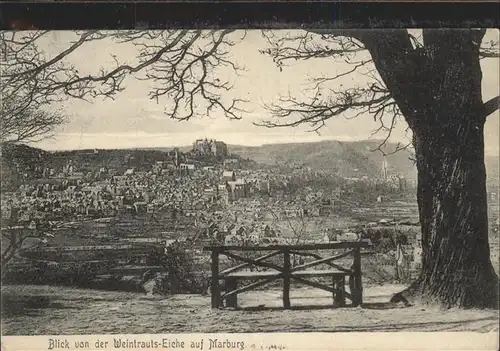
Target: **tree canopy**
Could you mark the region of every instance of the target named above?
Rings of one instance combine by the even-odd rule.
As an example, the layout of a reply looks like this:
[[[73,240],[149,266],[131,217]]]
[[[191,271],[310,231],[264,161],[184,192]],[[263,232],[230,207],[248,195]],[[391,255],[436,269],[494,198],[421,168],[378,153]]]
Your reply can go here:
[[[88,100],[99,98],[112,99],[126,87],[125,79],[130,76],[152,82],[152,88],[147,93],[149,98],[165,105],[166,117],[183,120],[217,111],[232,119],[241,119],[245,114],[245,99],[231,94],[232,85],[227,74],[218,74],[223,67],[238,75],[244,69],[231,60],[231,49],[235,44],[245,40],[245,31],[227,30],[96,31],[75,31],[73,41],[60,48],[59,53],[48,55],[45,50],[51,31],[4,32],[0,34],[2,51],[1,76],[3,104],[2,122],[4,126],[3,139],[31,139],[45,135],[64,120],[54,111],[57,103],[72,98]],[[261,51],[274,60],[281,70],[291,61],[318,59],[331,59],[350,64],[349,70],[325,77],[313,77],[311,83],[311,97],[301,100],[295,96],[281,96],[275,101],[267,101],[266,106],[274,118],[257,123],[267,127],[309,125],[311,130],[318,131],[328,119],[352,110],[358,115],[369,113],[380,122],[378,130],[386,132],[386,138],[390,137],[392,128],[402,117],[401,107],[396,103],[396,90],[389,87],[396,74],[421,75],[417,57],[423,58],[429,51],[425,44],[435,31],[424,30],[420,36],[411,30],[333,30],[261,31],[269,43]],[[94,41],[106,41],[116,43],[132,43],[137,49],[137,57],[111,57],[113,65],[105,69],[98,62],[94,72],[81,74],[68,58],[85,54],[85,48]],[[369,77],[372,82],[366,86],[340,87],[335,83],[339,78],[356,72]],[[482,42],[480,54],[482,58],[498,58],[498,42]],[[27,120],[29,115],[36,126],[19,130],[19,119]],[[498,106],[498,97],[485,104],[485,109],[491,112]],[[381,54],[383,47],[392,53],[391,58],[384,57],[379,63],[374,63]],[[485,30],[477,30],[480,44]],[[411,73],[406,63],[411,61],[415,71]],[[385,68],[380,65],[383,60]]]

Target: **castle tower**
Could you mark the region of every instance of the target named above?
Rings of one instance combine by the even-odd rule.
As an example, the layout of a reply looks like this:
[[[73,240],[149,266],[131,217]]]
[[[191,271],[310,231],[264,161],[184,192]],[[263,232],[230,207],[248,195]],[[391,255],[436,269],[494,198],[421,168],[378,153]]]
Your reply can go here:
[[[177,148],[175,148],[174,151],[174,166],[177,168],[179,168],[181,159],[180,161],[179,149]]]

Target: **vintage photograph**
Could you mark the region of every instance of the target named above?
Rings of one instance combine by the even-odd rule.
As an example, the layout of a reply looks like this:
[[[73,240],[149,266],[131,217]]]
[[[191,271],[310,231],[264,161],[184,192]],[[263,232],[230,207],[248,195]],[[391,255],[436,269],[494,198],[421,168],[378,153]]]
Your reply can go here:
[[[499,96],[500,30],[499,29],[412,29],[152,30],[4,31],[0,33],[1,67],[1,330],[3,336],[118,334],[328,332],[499,332]],[[212,348],[242,349],[239,343],[219,345],[216,341]],[[113,347],[135,348],[125,338]],[[53,341],[52,348],[66,347]]]

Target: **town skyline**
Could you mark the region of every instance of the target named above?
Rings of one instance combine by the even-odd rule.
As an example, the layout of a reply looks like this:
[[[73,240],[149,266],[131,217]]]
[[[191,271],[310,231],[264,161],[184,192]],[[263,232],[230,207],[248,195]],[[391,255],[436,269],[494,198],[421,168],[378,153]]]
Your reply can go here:
[[[383,142],[383,138],[373,139],[355,139],[347,137],[345,139],[339,138],[332,138],[326,137],[314,140],[297,141],[293,140],[281,142],[274,142],[272,141],[260,143],[254,143],[250,141],[250,143],[235,142],[234,144],[223,139],[206,136],[186,136],[186,138],[191,138],[194,140],[199,140],[204,139],[220,141],[224,142],[229,147],[254,147],[256,148],[271,145],[282,145],[305,144],[310,144],[326,142],[355,143],[360,143],[367,142],[365,143]],[[38,143],[28,144],[27,145],[49,152],[64,152],[69,151],[94,150],[137,150],[160,149],[176,149],[174,148],[184,149],[192,147],[193,142],[186,139],[187,141],[181,144],[173,144],[154,146],[142,146],[120,147],[85,147],[74,149],[56,149],[41,147]],[[387,144],[396,144],[396,143],[388,141]]]

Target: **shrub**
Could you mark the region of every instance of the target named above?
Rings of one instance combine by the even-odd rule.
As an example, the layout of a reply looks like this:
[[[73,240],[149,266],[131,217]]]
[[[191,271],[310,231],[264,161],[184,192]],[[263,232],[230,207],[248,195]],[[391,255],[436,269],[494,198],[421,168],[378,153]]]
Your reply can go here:
[[[208,275],[201,270],[194,251],[189,244],[179,242],[175,242],[167,248],[165,253],[159,259],[167,272],[157,276],[154,292],[164,295],[180,293],[186,293],[205,294],[208,287]]]

